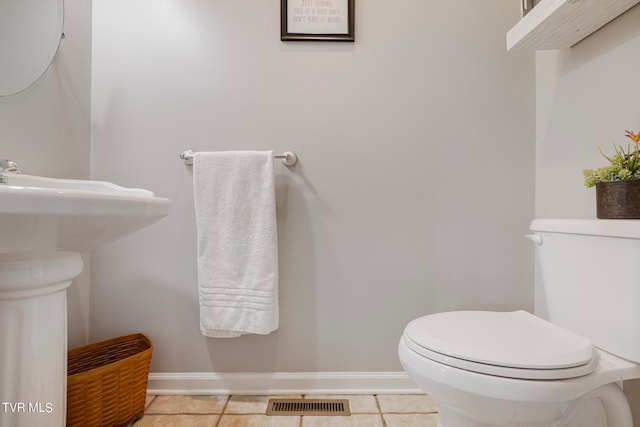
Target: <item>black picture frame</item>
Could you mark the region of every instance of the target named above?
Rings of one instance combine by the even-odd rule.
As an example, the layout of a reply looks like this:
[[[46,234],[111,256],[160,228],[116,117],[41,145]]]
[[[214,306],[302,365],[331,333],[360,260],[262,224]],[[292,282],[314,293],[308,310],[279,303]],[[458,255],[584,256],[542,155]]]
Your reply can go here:
[[[281,41],[322,41],[355,42],[355,0],[281,0]]]

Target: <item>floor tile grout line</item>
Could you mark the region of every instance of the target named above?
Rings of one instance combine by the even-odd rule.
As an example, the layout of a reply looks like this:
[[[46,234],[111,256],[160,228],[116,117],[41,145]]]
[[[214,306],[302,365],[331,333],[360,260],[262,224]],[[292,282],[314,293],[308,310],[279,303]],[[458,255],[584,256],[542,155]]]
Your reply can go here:
[[[148,404],[145,404],[145,412],[147,408],[153,404],[153,403],[158,397],[157,395],[153,395],[150,397],[152,397]]]
[[[226,410],[226,409],[231,398],[231,395],[228,395],[227,394],[226,399],[220,414],[219,415],[217,421],[213,427],[218,427],[222,421],[223,415],[225,414]]]
[[[374,393],[373,397],[375,401],[378,412],[380,416],[382,424],[382,427],[388,427],[383,413],[381,409],[380,403],[378,399],[378,395]]]
[[[378,412],[382,414],[382,412],[378,398],[378,396],[379,395],[376,394],[372,395],[374,399],[376,406]]]

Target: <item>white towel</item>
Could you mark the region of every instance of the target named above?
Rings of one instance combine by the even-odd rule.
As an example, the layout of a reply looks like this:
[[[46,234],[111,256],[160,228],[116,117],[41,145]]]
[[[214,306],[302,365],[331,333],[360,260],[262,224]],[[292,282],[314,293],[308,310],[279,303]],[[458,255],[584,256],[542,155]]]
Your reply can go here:
[[[203,335],[210,337],[236,337],[247,333],[268,334],[278,328],[278,295],[277,240],[273,152],[235,151],[231,152],[197,152],[194,156],[194,195],[198,243],[198,275],[200,310],[200,328]]]

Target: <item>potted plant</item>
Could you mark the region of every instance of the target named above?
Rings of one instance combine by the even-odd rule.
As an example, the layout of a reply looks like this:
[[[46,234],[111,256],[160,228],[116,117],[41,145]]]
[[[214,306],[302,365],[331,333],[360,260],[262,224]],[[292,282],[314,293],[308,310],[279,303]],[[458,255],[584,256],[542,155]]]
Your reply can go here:
[[[625,131],[625,136],[632,140],[633,144],[629,143],[626,150],[621,146],[614,145],[614,154],[610,157],[600,151],[605,158],[609,161],[609,165],[594,169],[584,169],[585,187],[596,187],[597,217],[605,219],[640,219],[640,132]]]

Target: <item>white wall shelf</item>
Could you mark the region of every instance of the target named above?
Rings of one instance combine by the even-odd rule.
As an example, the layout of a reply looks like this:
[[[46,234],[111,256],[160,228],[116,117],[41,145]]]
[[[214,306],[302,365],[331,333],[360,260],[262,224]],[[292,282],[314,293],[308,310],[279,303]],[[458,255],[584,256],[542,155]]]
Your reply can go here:
[[[542,0],[507,33],[507,50],[536,50],[563,49],[574,45],[640,2],[640,0]]]

